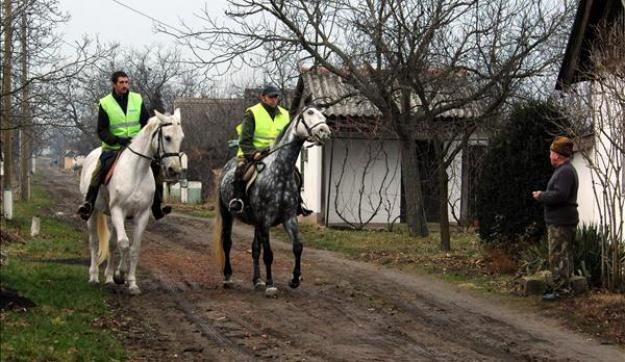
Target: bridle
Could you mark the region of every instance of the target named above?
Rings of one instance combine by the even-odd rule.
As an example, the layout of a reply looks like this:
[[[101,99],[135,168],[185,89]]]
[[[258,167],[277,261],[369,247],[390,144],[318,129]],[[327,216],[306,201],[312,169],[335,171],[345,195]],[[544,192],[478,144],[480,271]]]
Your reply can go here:
[[[180,162],[185,152],[160,152],[164,149],[163,145],[163,141],[162,128],[173,125],[173,123],[169,122],[167,123],[163,123],[159,125],[156,131],[152,134],[151,141],[152,142],[154,138],[158,136],[158,141],[156,155],[153,157],[147,156],[138,152],[134,150],[128,145],[126,148],[135,154],[149,160],[159,166],[160,166],[162,160],[168,157],[178,157]]]
[[[311,107],[306,107],[297,117],[295,127],[298,127],[299,123],[301,122],[304,126],[307,132],[307,136],[312,137],[313,137],[312,131],[317,127],[321,125],[327,123],[324,121],[320,121],[316,123],[311,126],[308,126],[306,122],[303,119],[303,117],[304,113],[308,111]]]
[[[320,121],[316,123],[309,127],[304,120],[303,117],[304,112],[305,112],[312,107],[306,107],[303,111],[299,113],[294,122],[293,127],[297,128],[300,122],[304,125],[308,137],[313,137],[312,131],[317,127],[323,124],[326,124],[325,121]],[[272,149],[261,157],[264,158],[277,151],[298,141],[293,141]],[[304,147],[309,148],[314,147],[314,144]]]

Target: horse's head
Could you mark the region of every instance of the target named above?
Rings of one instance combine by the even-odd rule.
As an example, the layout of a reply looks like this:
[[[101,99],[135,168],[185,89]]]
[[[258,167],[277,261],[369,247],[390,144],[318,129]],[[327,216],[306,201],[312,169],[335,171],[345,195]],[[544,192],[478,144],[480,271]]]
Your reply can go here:
[[[302,138],[309,142],[312,142],[318,145],[325,143],[325,141],[329,139],[331,135],[331,131],[329,127],[326,123],[326,117],[317,109],[313,107],[306,107],[300,114],[296,116],[295,123],[295,133],[297,137]]]
[[[166,114],[164,115],[155,110],[157,122],[154,124],[155,129],[152,134],[151,144],[154,151],[154,159],[159,162],[166,178],[173,179],[177,178],[182,173],[181,156],[180,148],[184,135],[181,125],[180,109],[176,109],[173,115]]]

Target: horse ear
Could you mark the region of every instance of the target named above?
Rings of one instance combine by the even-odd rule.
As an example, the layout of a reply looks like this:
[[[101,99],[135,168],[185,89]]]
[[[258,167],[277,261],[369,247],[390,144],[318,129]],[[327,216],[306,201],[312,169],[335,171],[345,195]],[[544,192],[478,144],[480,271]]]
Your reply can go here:
[[[181,117],[180,110],[181,109],[177,108],[174,110],[174,114],[173,114],[175,118],[176,118],[180,121],[181,121]]]
[[[154,113],[158,120],[162,122],[164,122],[166,121],[166,117],[163,114],[156,110],[154,110]]]

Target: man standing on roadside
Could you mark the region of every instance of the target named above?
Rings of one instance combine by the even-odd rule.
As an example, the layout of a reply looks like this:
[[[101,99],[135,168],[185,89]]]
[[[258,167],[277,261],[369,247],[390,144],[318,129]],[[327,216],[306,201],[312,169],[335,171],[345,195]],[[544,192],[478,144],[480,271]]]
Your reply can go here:
[[[548,233],[549,255],[549,264],[552,276],[552,284],[543,296],[543,300],[549,301],[558,299],[560,295],[570,293],[570,278],[573,272],[572,250],[579,218],[577,207],[578,177],[577,173],[570,161],[573,151],[573,143],[568,137],[559,136],[554,139],[550,147],[550,162],[555,169],[548,183],[545,191],[532,191],[533,198],[544,205],[544,215]]]

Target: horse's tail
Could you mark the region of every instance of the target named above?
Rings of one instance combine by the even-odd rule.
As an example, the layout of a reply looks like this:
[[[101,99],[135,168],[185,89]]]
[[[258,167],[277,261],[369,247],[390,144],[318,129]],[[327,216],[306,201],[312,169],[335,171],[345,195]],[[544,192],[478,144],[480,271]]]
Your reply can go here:
[[[100,265],[104,260],[108,259],[109,255],[109,246],[110,232],[108,226],[107,217],[104,213],[100,211],[96,211],[96,228],[99,242],[98,259],[97,265]]]
[[[223,247],[223,228],[222,205],[219,190],[217,190],[216,195],[215,201],[216,209],[216,215],[213,222],[213,248],[215,260],[220,266],[220,270],[224,271],[223,270],[225,266],[225,253]]]

